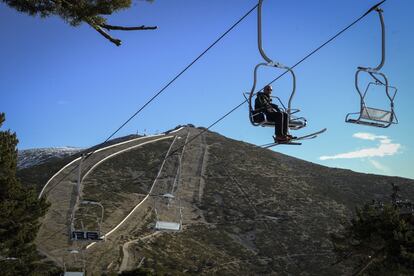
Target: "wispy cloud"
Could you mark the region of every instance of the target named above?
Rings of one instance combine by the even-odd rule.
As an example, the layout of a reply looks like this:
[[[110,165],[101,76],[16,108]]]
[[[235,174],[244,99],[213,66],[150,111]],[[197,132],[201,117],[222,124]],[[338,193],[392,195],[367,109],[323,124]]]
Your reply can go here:
[[[389,173],[392,171],[389,168],[379,162],[375,160],[370,159],[369,161],[376,169],[385,173]]]
[[[358,150],[345,153],[341,153],[329,156],[321,156],[320,160],[345,159],[361,158],[374,157],[380,157],[389,156],[393,155],[397,153],[401,147],[401,145],[396,143],[392,143],[391,139],[386,136],[379,136],[369,133],[355,133],[353,136],[354,138],[373,141],[379,141],[379,145],[376,147],[366,148]]]

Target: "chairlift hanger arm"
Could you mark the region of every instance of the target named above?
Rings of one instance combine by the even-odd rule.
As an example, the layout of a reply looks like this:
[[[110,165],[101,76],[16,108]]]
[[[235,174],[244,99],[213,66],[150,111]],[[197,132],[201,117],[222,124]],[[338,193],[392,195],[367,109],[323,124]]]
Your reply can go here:
[[[383,1],[379,3],[374,6],[367,12],[364,14],[366,15],[374,10],[378,13],[379,18],[381,26],[381,60],[378,66],[374,68],[367,67],[363,67],[361,66],[357,68],[368,72],[375,72],[381,70],[385,62],[385,24],[383,15],[383,11],[379,6],[387,0],[383,0]]]
[[[271,65],[276,67],[289,70],[290,68],[278,62],[273,61],[273,60],[268,57],[263,49],[262,38],[262,8],[263,0],[259,0],[258,2],[257,9],[257,15],[258,37],[258,48],[261,55],[264,60]]]
[[[296,89],[296,77],[292,69],[291,68],[280,63],[274,61],[267,56],[263,49],[262,42],[262,8],[263,0],[259,0],[257,9],[258,9],[257,13],[258,15],[257,19],[258,31],[258,48],[261,55],[266,62],[270,65],[278,68],[287,70],[292,76],[293,82],[293,86],[291,95],[289,99],[287,112],[290,114],[291,107],[291,103],[293,99]],[[257,66],[255,69],[255,77],[256,79],[256,74]],[[249,103],[251,107],[251,96]],[[254,86],[255,88],[255,83]]]
[[[262,6],[263,0],[259,0],[257,11],[258,17],[257,25],[258,27],[258,45],[259,51],[264,60],[268,63],[273,63],[273,62],[265,53],[262,47]]]

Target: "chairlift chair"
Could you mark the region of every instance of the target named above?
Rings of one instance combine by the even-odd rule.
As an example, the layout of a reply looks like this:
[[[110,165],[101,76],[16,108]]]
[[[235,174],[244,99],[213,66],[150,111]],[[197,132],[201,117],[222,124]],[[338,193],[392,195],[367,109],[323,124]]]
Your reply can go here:
[[[296,90],[296,78],[295,74],[291,68],[280,63],[272,60],[265,53],[262,46],[262,29],[261,24],[262,4],[263,0],[259,0],[257,9],[258,18],[257,16],[258,34],[258,48],[261,55],[265,61],[256,65],[254,70],[253,85],[250,93],[242,94],[248,102],[249,107],[249,120],[253,126],[274,127],[276,122],[269,121],[264,113],[255,111],[252,104],[252,99],[256,94],[257,74],[260,67],[266,66],[284,70],[290,73],[292,80],[292,91],[289,98],[287,108],[278,97],[274,97],[280,104],[281,109],[288,114],[288,128],[292,130],[298,130],[307,126],[307,120],[303,117],[297,117],[293,114],[297,113],[301,110],[292,108],[292,103]],[[314,133],[300,137],[294,140],[309,139],[315,138],[320,134],[327,130],[323,129]],[[283,143],[286,144],[291,144],[300,145],[300,143],[290,142]],[[247,98],[245,94],[249,94]]]
[[[291,106],[296,90],[296,76],[291,68],[280,63],[274,61],[267,56],[263,49],[262,44],[262,4],[263,0],[259,0],[258,5],[257,17],[258,33],[258,48],[261,55],[265,62],[260,63],[255,66],[254,72],[253,85],[248,97],[249,109],[249,120],[253,126],[268,126],[270,127],[275,125],[274,122],[268,121],[264,113],[262,112],[255,112],[252,103],[252,98],[256,95],[255,91],[257,82],[257,77],[258,69],[263,66],[271,67],[280,69],[288,71],[292,77],[292,90],[289,99],[287,109],[278,96],[271,98],[276,98],[283,108],[283,111],[288,114],[288,127],[293,130],[297,130],[302,128],[306,126],[308,121],[303,117],[294,117],[293,114],[297,113],[301,110],[297,109],[293,109]]]
[[[355,76],[355,84],[356,90],[360,97],[360,112],[348,113],[345,118],[345,122],[364,125],[374,127],[386,128],[393,124],[397,124],[398,120],[394,111],[394,99],[397,92],[397,88],[389,85],[388,79],[384,73],[379,72],[385,63],[385,25],[382,10],[378,5],[373,9],[378,12],[381,25],[381,59],[380,63],[376,68],[362,67],[358,67]],[[375,86],[382,87],[389,101],[389,109],[386,110],[379,108],[368,106],[365,100],[367,93]],[[359,82],[359,77],[361,73],[367,73],[374,81],[369,82],[364,92],[362,92]]]
[[[63,268],[64,272],[63,275],[66,276],[84,276],[86,272],[86,264],[85,257],[82,250],[75,250],[71,249],[73,250],[69,250],[69,254],[72,258],[71,257],[72,261],[70,263],[70,268],[66,267],[68,266],[67,264],[68,260],[63,257]],[[82,255],[81,256],[80,260],[77,256],[78,255]]]
[[[349,113],[346,115],[345,122],[350,123],[358,124],[375,127],[386,128],[393,124],[398,124],[398,119],[394,111],[394,99],[397,91],[396,87],[391,86],[387,85],[388,81],[386,79],[385,84],[381,82],[370,82],[365,89],[364,93],[360,93],[359,87],[357,85],[357,90],[360,95],[360,112]],[[366,95],[370,90],[372,86],[377,86],[384,87],[386,91],[387,96],[390,101],[390,106],[389,110],[380,109],[367,106],[365,99]],[[390,94],[390,89],[392,91]]]
[[[167,220],[161,220],[160,218],[161,216],[160,211],[156,204],[156,200],[154,200],[154,208],[156,216],[155,230],[162,231],[180,231],[182,228],[182,217],[181,204],[180,200],[178,200],[179,206],[178,205],[178,210],[173,205],[171,210],[174,215],[173,215],[176,219],[175,221]],[[159,195],[156,197],[161,198],[161,199],[168,209],[170,209],[170,205],[172,201],[176,200],[174,195],[170,193],[166,193],[166,194]],[[174,213],[178,211],[178,214]]]
[[[81,219],[81,227],[82,228],[78,229],[75,228],[75,224],[76,218],[73,218],[71,225],[71,239],[74,240],[80,241],[84,240],[89,241],[91,240],[96,241],[100,241],[104,239],[102,238],[101,237],[101,226],[103,221],[104,213],[104,208],[102,204],[101,203],[87,200],[82,200],[84,201],[80,201],[80,204],[87,205],[92,205],[100,207],[101,211],[101,215],[98,217],[92,215],[88,215],[88,216],[96,218],[98,229],[86,229],[84,225],[83,226],[83,222]]]

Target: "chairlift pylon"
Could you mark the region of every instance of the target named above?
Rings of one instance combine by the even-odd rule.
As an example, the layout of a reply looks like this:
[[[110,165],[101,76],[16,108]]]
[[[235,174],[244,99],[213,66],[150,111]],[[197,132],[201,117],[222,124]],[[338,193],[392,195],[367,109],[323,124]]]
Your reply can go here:
[[[394,99],[397,92],[397,88],[389,85],[389,81],[384,73],[380,72],[385,62],[385,25],[383,15],[383,10],[378,6],[384,2],[381,2],[369,11],[375,10],[378,13],[381,26],[381,60],[378,66],[374,68],[359,66],[355,74],[355,84],[356,90],[360,97],[360,112],[348,113],[345,118],[345,122],[364,125],[374,127],[386,128],[393,124],[397,124],[398,120],[394,111]],[[369,91],[371,91],[374,86],[382,87],[384,89],[390,105],[389,110],[385,110],[380,108],[371,107],[366,104],[365,99]],[[360,87],[359,81],[361,73],[366,73],[373,79],[368,84],[363,93]]]
[[[292,130],[298,130],[307,126],[307,120],[303,117],[297,117],[293,114],[297,114],[301,110],[292,108],[292,102],[296,92],[296,78],[295,74],[291,68],[280,63],[272,60],[265,53],[262,46],[262,6],[263,0],[259,0],[257,10],[258,42],[258,48],[261,55],[265,62],[262,62],[256,65],[254,71],[253,85],[251,89],[250,93],[245,93],[243,95],[248,102],[249,107],[249,120],[253,126],[274,127],[276,122],[266,120],[266,115],[262,112],[255,112],[252,103],[252,99],[257,93],[255,92],[256,88],[258,69],[265,66],[271,67],[288,71],[292,78],[292,91],[289,98],[287,108],[282,102],[279,97],[272,96],[272,98],[277,100],[280,104],[280,109],[288,114],[288,128]],[[314,133],[300,137],[299,138],[305,137],[309,139],[308,137],[316,138],[320,134],[327,130],[325,129]],[[301,143],[294,142],[295,139],[282,144],[300,145]],[[273,143],[271,144],[275,145],[278,143]],[[248,94],[248,97],[245,96]]]

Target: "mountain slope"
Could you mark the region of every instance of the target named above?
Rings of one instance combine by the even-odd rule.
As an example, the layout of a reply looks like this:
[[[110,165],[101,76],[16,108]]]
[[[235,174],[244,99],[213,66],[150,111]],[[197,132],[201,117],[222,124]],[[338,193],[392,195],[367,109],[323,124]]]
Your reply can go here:
[[[38,248],[58,263],[64,258],[68,259],[67,250],[76,246],[84,248],[88,271],[97,274],[135,269],[139,266],[159,274],[168,273],[175,275],[186,273],[234,275],[269,274],[317,275],[350,274],[352,269],[343,264],[331,265],[336,261],[329,235],[341,229],[341,224],[351,216],[355,207],[373,199],[387,199],[391,191],[391,183],[399,185],[405,198],[414,199],[414,181],[405,179],[357,173],[347,170],[328,168],[224,137],[209,131],[197,136],[202,129],[188,127],[167,135],[164,140],[148,137],[148,144],[143,144],[144,139],[133,142],[136,147],[124,145],[123,150],[130,147],[127,151],[114,155],[96,166],[99,161],[122,149],[115,147],[109,152],[102,151],[85,164],[82,186],[82,198],[101,202],[106,209],[101,231],[108,234],[106,240],[85,248],[85,244],[69,241],[67,235],[71,211],[74,207],[76,174],[71,175],[47,195],[52,204],[38,237]],[[154,232],[155,218],[178,222],[180,207],[182,211],[183,230],[179,232]],[[93,221],[88,221],[85,212],[78,211],[76,215],[90,230],[97,227]],[[167,202],[159,196],[171,192],[176,198]],[[176,151],[174,155],[164,161],[165,153]],[[195,139],[191,143],[181,148],[188,139]],[[97,211],[89,210],[93,214],[98,217]],[[119,224],[128,214],[128,219]]]

